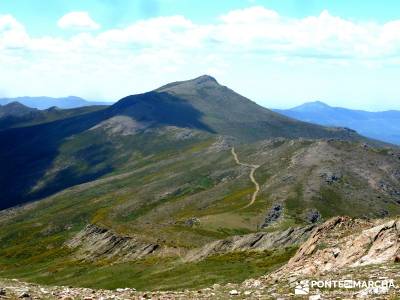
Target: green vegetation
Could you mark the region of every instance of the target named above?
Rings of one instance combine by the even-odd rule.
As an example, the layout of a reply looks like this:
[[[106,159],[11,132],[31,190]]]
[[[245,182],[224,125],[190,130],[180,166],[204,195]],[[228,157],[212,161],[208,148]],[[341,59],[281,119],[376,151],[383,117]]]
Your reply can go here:
[[[239,281],[264,274],[292,255],[291,249],[281,255],[279,251],[258,253],[247,252],[211,257],[198,263],[183,264],[176,257],[164,258],[150,257],[137,261],[121,264],[103,260],[91,264],[74,259],[74,249],[67,249],[64,244],[90,222],[111,228],[121,235],[132,235],[145,242],[158,243],[171,248],[187,250],[203,246],[207,243],[237,235],[249,234],[258,231],[269,209],[277,202],[284,204],[282,218],[263,230],[269,231],[284,230],[289,227],[307,223],[307,213],[314,208],[325,218],[339,214],[362,216],[367,213],[378,212],[384,207],[393,214],[399,213],[399,206],[382,196],[382,202],[377,202],[373,192],[368,196],[368,184],[349,170],[340,179],[328,185],[320,174],[332,166],[333,155],[327,152],[323,162],[290,169],[290,173],[286,173],[286,168],[293,166],[293,157],[320,144],[300,142],[296,143],[286,142],[272,143],[264,149],[265,156],[257,154],[258,144],[237,146],[237,152],[249,162],[259,162],[261,166],[256,173],[261,184],[268,184],[268,188],[262,191],[253,205],[244,209],[254,189],[248,177],[248,171],[237,166],[228,150],[212,152],[207,149],[213,141],[208,135],[196,136],[181,142],[171,140],[170,145],[157,134],[152,137],[154,148],[149,145],[129,157],[122,167],[102,179],[78,186],[19,210],[12,217],[0,217],[0,276],[18,278],[50,284],[65,284],[100,287],[133,286],[142,289],[165,289],[206,286],[214,282]],[[381,159],[382,154],[372,152],[365,168],[375,159]],[[67,146],[75,141],[67,141],[62,151],[74,151],[80,148],[77,144],[69,150]],[[363,167],[364,158],[358,156],[357,168]],[[186,222],[193,218],[197,219],[196,224],[191,226]],[[335,152],[342,147],[347,154],[348,148],[335,144]],[[178,150],[171,147],[175,143],[181,143]],[[122,147],[130,147],[125,141],[121,139]],[[309,163],[304,159],[300,159],[301,164]],[[310,194],[310,185],[316,190]],[[352,163],[353,158],[344,158]]]
[[[171,289],[206,286],[214,282],[239,281],[264,274],[283,263],[293,254],[294,249],[282,249],[271,252],[243,252],[210,257],[197,263],[181,263],[177,255],[221,239],[262,231],[277,231],[322,220],[338,214],[375,217],[381,214],[400,214],[400,201],[394,195],[400,188],[395,176],[400,164],[386,151],[365,149],[357,141],[364,139],[351,132],[300,123],[280,116],[260,107],[207,77],[186,83],[169,85],[155,92],[129,97],[106,109],[98,109],[37,125],[0,131],[0,174],[1,206],[6,207],[30,200],[41,200],[9,213],[0,214],[0,276],[21,278],[44,283],[103,287],[132,286],[142,289]],[[77,260],[77,249],[66,249],[66,243],[86,226],[93,223],[113,230],[116,234],[133,237],[141,242],[155,244],[172,253],[169,258],[152,256],[136,261],[121,263],[101,257],[93,263]],[[254,204],[248,205],[255,188],[249,177],[250,168],[236,165],[230,150],[233,143],[242,162],[259,165],[255,177],[261,188]],[[345,140],[314,140],[320,138],[341,138]],[[279,204],[279,212],[270,211]],[[312,140],[294,139],[298,137],[313,138]]]
[[[110,265],[106,262],[100,262],[95,265],[85,263],[69,262],[62,262],[55,260],[49,260],[49,263],[34,267],[28,266],[21,266],[11,273],[7,271],[0,271],[1,276],[17,276],[25,280],[38,282],[42,284],[57,285],[67,285],[114,289],[118,287],[134,287],[140,290],[164,290],[207,287],[215,283],[240,282],[248,278],[261,276],[283,265],[295,252],[297,248],[287,248],[279,250],[258,252],[238,252],[212,256],[202,261],[193,263],[183,263],[171,258],[162,259],[155,257],[151,257],[133,262]]]

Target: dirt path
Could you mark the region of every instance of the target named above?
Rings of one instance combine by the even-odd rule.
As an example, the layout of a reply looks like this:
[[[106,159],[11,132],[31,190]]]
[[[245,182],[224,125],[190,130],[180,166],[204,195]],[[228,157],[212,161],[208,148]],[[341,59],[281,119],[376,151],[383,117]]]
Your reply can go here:
[[[255,190],[253,194],[252,193],[251,201],[245,206],[242,208],[246,208],[252,205],[253,205],[260,190],[260,187],[258,183],[255,179],[254,174],[257,169],[258,168],[261,166],[257,165],[253,165],[240,162],[240,161],[236,152],[235,151],[234,147],[232,147],[231,152],[234,158],[235,162],[239,165],[244,166],[252,168],[251,169],[249,176],[250,179],[255,186]]]

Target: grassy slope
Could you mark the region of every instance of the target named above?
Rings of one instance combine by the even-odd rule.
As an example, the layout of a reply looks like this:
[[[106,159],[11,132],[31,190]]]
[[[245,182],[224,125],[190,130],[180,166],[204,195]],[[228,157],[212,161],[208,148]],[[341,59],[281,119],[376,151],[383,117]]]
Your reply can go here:
[[[241,96],[226,87],[219,85],[213,78],[201,77],[181,83],[176,83],[152,92],[126,97],[115,104],[104,109],[96,108],[83,108],[71,110],[47,110],[44,119],[20,124],[27,127],[0,130],[0,155],[0,191],[0,209],[11,207],[25,202],[40,199],[74,185],[94,180],[113,173],[131,160],[133,155],[150,146],[157,152],[163,151],[162,140],[156,145],[146,140],[150,136],[145,132],[137,136],[122,135],[121,140],[110,138],[109,134],[95,132],[91,129],[119,117],[141,129],[150,127],[154,129],[170,126],[200,130],[205,134],[217,134],[231,136],[238,141],[257,141],[267,138],[276,137],[299,138],[339,138],[349,140],[362,140],[363,138],[349,130],[329,128],[297,121],[285,117],[268,110]],[[123,127],[127,124],[122,123],[112,125]],[[179,143],[170,147],[180,147]]]
[[[270,208],[278,203],[283,206],[282,218],[264,230],[281,230],[293,225],[306,224],[309,211],[317,209],[324,219],[339,214],[376,217],[383,213],[398,214],[400,200],[382,188],[382,180],[391,191],[400,191],[398,176],[399,160],[387,151],[364,148],[358,143],[333,141],[327,142],[303,140],[276,140],[237,145],[237,151],[242,162],[261,165],[254,175],[262,187],[255,204],[243,210],[255,188],[248,178],[249,170],[236,165],[228,148],[217,152],[212,146],[217,138],[213,131],[229,134],[236,133],[235,138],[246,140],[285,135],[291,136],[340,137],[344,132],[297,122],[278,116],[223,87],[199,83],[199,91],[190,81],[188,86],[178,88],[180,95],[151,93],[129,97],[106,110],[96,111],[51,123],[1,132],[0,139],[10,142],[0,149],[2,201],[8,201],[22,191],[37,197],[64,191],[22,208],[10,216],[0,214],[0,276],[20,277],[45,283],[66,283],[106,287],[130,285],[141,288],[173,288],[202,286],[214,282],[238,281],[259,274],[279,265],[291,255],[291,250],[270,254],[243,253],[210,258],[206,261],[187,265],[181,264],[177,255],[170,258],[152,258],[127,264],[112,265],[102,260],[93,266],[76,261],[73,254],[63,244],[90,222],[111,228],[118,233],[135,236],[144,241],[155,243],[183,252],[226,237],[258,231]],[[150,115],[156,125],[133,135],[116,134],[103,129],[91,130],[94,126],[115,115],[129,116],[146,123]],[[322,176],[326,173],[340,174],[340,180],[328,184]],[[192,227],[185,222],[194,217],[200,220],[200,224]],[[189,131],[170,126],[191,127]],[[149,273],[159,280],[152,283]],[[236,103],[229,112],[229,103]],[[181,99],[183,95],[191,105]]]
[[[2,246],[0,252],[0,267],[2,276],[23,278],[49,284],[71,284],[101,287],[114,287],[130,285],[139,288],[169,289],[173,288],[200,287],[216,282],[240,281],[250,276],[257,276],[280,265],[292,255],[293,249],[283,250],[277,253],[246,253],[213,257],[199,263],[183,264],[176,258],[164,259],[150,258],[127,264],[121,264],[110,266],[105,262],[92,265],[77,262],[72,259],[70,251],[63,246],[65,242],[86,224],[90,222],[111,226],[118,232],[140,235],[142,239],[165,239],[165,244],[171,247],[180,247],[191,248],[209,241],[252,230],[243,230],[230,221],[247,213],[234,212],[247,203],[247,198],[252,193],[251,184],[236,168],[228,150],[218,153],[203,153],[213,141],[206,139],[180,147],[180,152],[170,152],[168,146],[155,157],[151,152],[152,147],[138,155],[119,172],[123,175],[113,174],[114,178],[108,182],[92,183],[75,188],[40,202],[32,204],[32,208],[22,212],[11,220],[3,222],[0,231]],[[209,227],[206,222],[199,228],[189,228],[183,223],[188,217],[227,213],[231,214],[225,227],[223,219]],[[199,214],[199,208],[195,203],[199,200],[191,196],[205,197],[205,192],[210,202],[208,210]],[[220,188],[213,190],[225,176],[237,177],[235,184],[229,183]],[[166,205],[173,213],[173,223],[170,216],[162,213]],[[152,138],[153,147],[158,142]],[[185,280],[189,272],[191,279]],[[208,200],[198,204],[207,204]]]
[[[176,258],[162,259],[155,257],[150,257],[131,262],[110,265],[105,262],[99,262],[95,264],[91,264],[54,258],[48,261],[32,266],[21,266],[10,271],[4,270],[0,274],[5,277],[17,277],[29,281],[34,281],[42,284],[53,285],[68,285],[112,289],[120,287],[134,287],[140,290],[168,290],[194,288],[192,289],[207,287],[215,283],[238,283],[253,277],[258,277],[283,265],[295,252],[297,248],[286,248],[274,251],[252,252],[242,252],[212,256],[200,262],[182,263]]]
[[[305,224],[308,210],[316,209],[326,218],[338,214],[375,217],[384,209],[393,215],[400,214],[400,207],[393,197],[382,191],[373,189],[368,182],[380,178],[398,190],[398,184],[392,177],[400,167],[398,159],[387,152],[364,148],[359,145],[345,142],[327,142],[278,140],[239,146],[237,151],[242,161],[261,164],[255,175],[261,186],[261,192],[254,206],[242,209],[248,203],[254,187],[248,178],[248,169],[237,167],[228,149],[218,152],[210,149],[216,137],[199,132],[187,140],[176,140],[170,132],[146,132],[152,136],[137,136],[137,146],[120,137],[116,146],[142,150],[131,153],[116,170],[103,179],[72,188],[47,199],[32,204],[9,217],[0,217],[0,276],[17,277],[44,283],[83,285],[101,287],[133,286],[139,288],[164,289],[205,286],[214,282],[240,281],[250,276],[257,276],[283,263],[293,252],[289,249],[280,253],[245,253],[212,257],[200,263],[181,264],[178,257],[162,258],[151,257],[127,264],[110,265],[106,260],[92,265],[74,260],[72,251],[65,248],[63,244],[88,223],[94,223],[112,228],[118,233],[138,236],[143,241],[155,242],[182,251],[201,246],[208,242],[234,235],[256,232],[273,204],[278,202],[284,204],[284,218],[265,230],[280,230],[295,224]],[[320,173],[328,171],[341,172],[342,179],[331,184],[326,183]],[[70,147],[74,140],[70,140],[63,145],[63,151],[79,151],[84,143]],[[184,222],[193,217],[200,219],[200,226],[188,227]],[[371,165],[386,166],[382,168],[371,169]],[[85,163],[86,158],[75,154]],[[65,160],[61,150],[60,159]],[[118,159],[114,158],[113,163],[118,164]],[[369,171],[369,178],[363,177]]]

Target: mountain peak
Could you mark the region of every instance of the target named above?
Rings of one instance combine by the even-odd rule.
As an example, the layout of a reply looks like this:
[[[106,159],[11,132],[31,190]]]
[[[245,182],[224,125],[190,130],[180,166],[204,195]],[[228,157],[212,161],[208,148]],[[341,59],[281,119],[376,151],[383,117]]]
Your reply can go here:
[[[18,102],[14,101],[6,104],[2,106],[1,104],[0,107],[0,117],[9,116],[21,116],[37,111],[37,109],[26,106]]]
[[[321,101],[316,101],[312,102],[308,102],[294,108],[293,109],[293,110],[298,111],[312,111],[326,109],[331,108],[330,106],[325,103]]]
[[[13,101],[13,102],[8,103],[4,105],[5,109],[6,107],[9,108],[28,108],[28,107],[24,105],[17,101]]]
[[[322,108],[331,107],[325,103],[321,101],[314,101],[312,102],[308,102],[304,104],[304,106],[315,107],[322,107],[320,108],[324,107]]]
[[[207,83],[213,83],[218,84],[217,80],[213,77],[209,75],[204,75],[200,76],[192,80],[190,80],[198,84]]]
[[[328,107],[332,107],[324,102],[320,101],[313,101],[315,102],[311,102],[314,103],[316,105],[317,105]]]
[[[166,92],[177,91],[177,90],[181,91],[181,89],[190,90],[194,91],[205,86],[215,86],[213,87],[219,86],[219,84],[215,78],[209,75],[203,75],[196,78],[184,81],[179,81],[170,83],[161,87],[156,90],[156,92],[163,92],[168,91]]]

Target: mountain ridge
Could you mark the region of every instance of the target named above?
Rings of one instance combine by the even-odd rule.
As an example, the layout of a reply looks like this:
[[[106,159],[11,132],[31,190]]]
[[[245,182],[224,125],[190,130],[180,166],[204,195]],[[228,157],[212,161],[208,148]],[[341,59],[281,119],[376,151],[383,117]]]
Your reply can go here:
[[[329,137],[333,138],[338,137],[346,139],[356,138],[352,133],[342,128],[328,128],[321,126],[310,126],[310,124],[302,122],[297,122],[293,119],[276,113],[266,108],[261,106],[247,98],[242,96],[225,86],[219,84],[216,79],[208,75],[204,75],[194,79],[185,81],[181,81],[165,85],[155,90],[158,92],[165,92],[173,94],[183,98],[188,101],[199,111],[206,115],[209,126],[219,133],[233,136],[232,131],[241,138],[244,138],[249,141],[273,137],[295,137],[316,138]],[[227,126],[220,126],[222,122]],[[247,132],[251,129],[251,133]]]
[[[18,102],[26,106],[33,108],[41,109],[42,110],[50,108],[55,106],[56,107],[64,109],[68,109],[96,105],[109,105],[113,103],[102,101],[89,101],[79,97],[75,96],[61,97],[57,98],[44,96],[38,97],[33,97],[23,96],[25,97],[5,98],[0,98],[0,105],[4,105],[8,104],[12,102]]]
[[[237,283],[275,271],[290,259],[315,226],[338,214],[371,219],[394,216],[400,214],[400,149],[365,138],[350,130],[313,125],[291,119],[262,107],[206,76],[192,80],[170,84],[155,91],[126,97],[114,105],[69,116],[49,122],[0,131],[0,206],[8,209],[0,211],[0,277],[17,278],[39,283],[113,289],[130,286],[143,290],[202,288],[214,284]]]
[[[320,101],[308,102],[291,109],[274,109],[274,111],[296,119],[326,126],[341,126],[350,128],[365,136],[375,139],[399,145],[400,143],[400,111],[393,110],[374,112],[359,110],[355,110],[338,107],[332,107]],[[385,127],[385,131],[381,129]]]
[[[117,165],[123,165],[122,154],[125,160],[130,156],[127,144],[134,144],[140,149],[142,145],[136,145],[136,138],[154,135],[170,126],[188,130],[201,131],[204,139],[219,135],[232,137],[238,143],[253,142],[271,138],[339,139],[343,140],[369,142],[365,138],[350,130],[339,128],[331,128],[300,122],[278,114],[260,106],[248,99],[221,85],[211,76],[201,76],[194,79],[170,84],[150,92],[126,97],[108,107],[36,125],[0,131],[0,143],[7,145],[0,150],[0,158],[4,172],[0,177],[0,188],[4,189],[15,181],[21,186],[17,189],[12,189],[2,195],[15,205],[43,197],[73,185],[96,179],[118,169]],[[117,138],[122,132],[124,136],[123,141]],[[124,150],[113,151],[114,146]],[[13,158],[20,156],[18,160]]]
[[[0,104],[0,118],[3,118],[9,116],[14,116],[19,117],[23,116],[27,114],[33,113],[37,111],[37,109],[26,106],[18,102],[14,101],[3,105]]]
[[[0,104],[0,131],[2,131],[13,128],[22,127],[27,127],[52,122],[95,111],[105,108],[105,106],[88,106],[66,109],[61,109],[55,106],[42,110],[28,107],[18,102],[12,102],[3,106]]]

